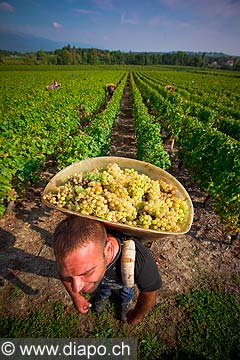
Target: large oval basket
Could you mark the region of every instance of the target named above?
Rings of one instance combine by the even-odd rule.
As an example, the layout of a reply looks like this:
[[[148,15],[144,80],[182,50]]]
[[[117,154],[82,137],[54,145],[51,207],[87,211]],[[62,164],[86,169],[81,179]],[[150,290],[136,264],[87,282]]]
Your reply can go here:
[[[149,163],[129,158],[106,156],[108,157],[102,157],[90,158],[74,163],[57,173],[48,183],[44,190],[42,200],[44,204],[52,208],[59,210],[67,215],[68,214],[94,219],[103,222],[106,227],[122,232],[125,234],[135,236],[145,240],[156,240],[171,235],[178,235],[186,233],[189,231],[192,224],[194,212],[192,202],[188,193],[179,181],[170,174],[162,169]],[[110,163],[117,163],[122,168],[132,168],[139,172],[144,174],[155,180],[160,179],[172,185],[176,188],[176,196],[181,199],[186,201],[188,208],[187,218],[183,224],[181,224],[181,231],[175,232],[159,231],[139,228],[105,220],[92,216],[83,215],[51,204],[44,199],[44,197],[48,192],[57,190],[56,188],[64,184],[67,180],[69,176],[80,172],[85,173],[97,169],[106,167]]]

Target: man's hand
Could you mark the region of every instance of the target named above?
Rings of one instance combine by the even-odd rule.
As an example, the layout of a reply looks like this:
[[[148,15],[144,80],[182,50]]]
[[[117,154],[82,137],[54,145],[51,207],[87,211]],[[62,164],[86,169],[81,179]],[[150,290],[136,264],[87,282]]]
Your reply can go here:
[[[135,308],[129,311],[126,316],[127,316],[127,322],[130,324],[136,324],[140,322],[152,307],[154,305],[156,298],[156,291],[151,291],[153,292],[140,292]]]
[[[77,309],[77,311],[83,314],[86,314],[91,306],[93,305],[87,301],[84,297],[79,294],[78,295],[78,296],[73,299],[74,304],[76,309]]]
[[[91,306],[93,305],[87,301],[83,296],[76,292],[73,292],[72,288],[70,283],[62,279],[60,275],[60,278],[63,284],[70,295],[77,311],[83,314],[86,314]]]

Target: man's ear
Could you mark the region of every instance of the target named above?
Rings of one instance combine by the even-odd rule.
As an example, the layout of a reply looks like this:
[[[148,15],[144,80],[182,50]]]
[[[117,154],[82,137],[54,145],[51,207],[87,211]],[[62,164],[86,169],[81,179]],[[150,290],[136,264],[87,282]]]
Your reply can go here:
[[[106,254],[109,253],[112,247],[112,245],[111,240],[108,239],[105,245],[104,250]]]
[[[107,241],[104,248],[104,253],[106,257],[112,256],[112,252],[113,246],[111,239],[111,236],[107,236]]]

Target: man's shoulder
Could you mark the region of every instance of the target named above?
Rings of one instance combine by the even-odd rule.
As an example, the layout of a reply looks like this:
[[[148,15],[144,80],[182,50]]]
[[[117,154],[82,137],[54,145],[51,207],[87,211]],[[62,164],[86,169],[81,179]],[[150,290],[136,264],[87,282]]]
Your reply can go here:
[[[142,243],[140,239],[135,238],[134,240],[135,242],[136,254],[141,257],[144,258],[152,257],[152,254],[150,250],[147,246]]]
[[[109,229],[108,228],[107,232],[116,238],[119,242],[123,244],[123,242],[129,240],[133,240],[135,244],[136,252],[136,253],[141,255],[144,257],[151,256],[151,252],[149,248],[141,241],[141,239],[135,236],[123,233],[115,230]]]
[[[111,229],[107,229],[107,233],[111,235],[117,239],[122,242],[125,240],[129,240],[130,238],[130,237],[121,232]]]
[[[115,231],[117,230],[108,229],[107,232],[108,233],[122,241],[131,240],[135,240],[133,241],[137,243],[137,246],[142,247],[146,247],[141,241],[141,239],[133,235],[122,233],[124,232]]]

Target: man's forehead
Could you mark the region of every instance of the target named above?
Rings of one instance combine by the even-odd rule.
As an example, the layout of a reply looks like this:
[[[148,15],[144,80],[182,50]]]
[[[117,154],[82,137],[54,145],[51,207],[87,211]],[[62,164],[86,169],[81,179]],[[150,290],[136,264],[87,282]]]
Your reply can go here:
[[[71,251],[66,254],[63,254],[56,257],[56,259],[58,270],[65,268],[69,269],[74,267],[75,268],[84,268],[84,271],[87,271],[90,267],[92,263],[92,265],[97,264],[101,261],[103,252],[98,245],[98,243],[90,242],[85,245],[80,247],[77,247]]]
[[[95,254],[92,252],[88,252],[84,254],[84,253],[79,251],[79,252],[70,253],[69,255],[63,258],[59,259],[58,258],[57,265],[58,271],[63,275],[70,275],[74,276],[83,275],[95,269],[99,265],[100,261],[99,257]]]
[[[62,258],[64,260],[69,258],[73,259],[78,258],[90,258],[99,254],[99,250],[96,243],[90,242],[83,245],[84,246],[79,246],[74,248],[70,251],[64,255],[59,257]]]

